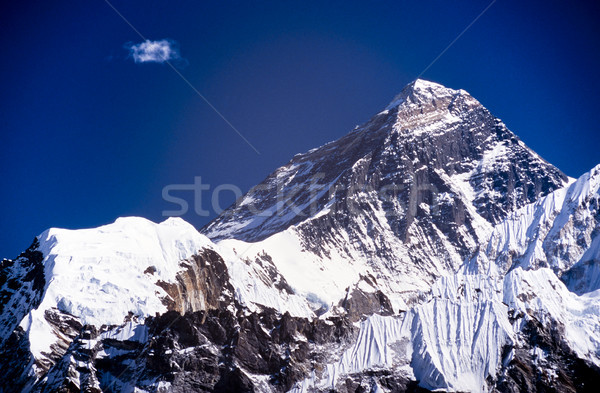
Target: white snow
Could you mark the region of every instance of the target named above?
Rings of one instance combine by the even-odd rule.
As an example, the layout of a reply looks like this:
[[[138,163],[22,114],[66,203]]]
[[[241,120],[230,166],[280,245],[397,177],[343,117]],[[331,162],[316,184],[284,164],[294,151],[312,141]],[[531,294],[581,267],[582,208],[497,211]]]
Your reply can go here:
[[[558,322],[565,328],[564,337],[580,357],[588,359],[600,367],[600,291],[579,296],[569,291],[551,269],[543,268],[536,270],[524,270],[519,267],[508,274],[504,281],[504,302],[512,308],[534,315],[543,324],[547,324],[551,319]]]
[[[513,352],[503,353],[506,346],[518,345],[518,335],[521,324],[512,325],[508,318],[508,310],[522,311],[525,318],[536,318],[546,326],[550,320],[558,321],[565,329],[565,340],[582,357],[600,365],[600,291],[582,296],[571,293],[550,269],[542,269],[527,271],[517,268],[503,278],[483,275],[457,274],[440,278],[433,287],[431,299],[397,317],[382,317],[375,314],[362,322],[357,340],[335,363],[329,364],[321,374],[313,372],[310,377],[296,384],[291,391],[295,393],[308,392],[311,388],[332,389],[347,375],[380,368],[391,369],[398,375],[413,376],[424,387],[431,390],[452,391],[485,392],[489,390],[487,377],[497,378],[501,365],[510,361]]]
[[[261,257],[262,251],[256,244],[233,240],[224,240],[218,244],[218,251],[223,257],[226,262],[230,280],[235,290],[236,299],[251,311],[257,310],[257,306],[264,306],[273,308],[281,313],[288,312],[293,316],[308,317],[313,317],[314,314],[305,298],[297,295],[283,292],[271,285],[266,284],[271,281],[269,276],[261,266],[254,261]],[[292,250],[288,249],[289,255],[296,255]],[[260,280],[261,276],[265,276],[265,280]],[[301,269],[301,262],[296,266]],[[279,246],[286,247],[285,243]]]
[[[354,267],[349,261],[338,258],[323,259],[309,252],[304,251],[299,239],[291,228],[257,243],[247,243],[239,240],[229,239],[219,242],[218,246],[224,254],[228,255],[227,250],[235,249],[238,253],[238,258],[248,258],[253,261],[257,256],[266,252],[272,259],[278,271],[299,296],[293,298],[295,302],[281,302],[279,291],[269,290],[251,275],[247,273],[241,264],[229,264],[228,268],[235,284],[234,286],[239,289],[240,300],[246,303],[257,303],[272,307],[282,312],[287,310],[294,315],[309,317],[314,314],[307,304],[312,303],[315,310],[322,307],[328,309],[345,296],[347,288],[359,280],[359,273],[364,271],[364,266]],[[233,260],[231,253],[225,260]]]
[[[29,334],[32,353],[37,357],[43,352],[49,352],[50,345],[57,339],[44,317],[45,311],[54,307],[78,318],[83,324],[104,325],[122,324],[129,311],[140,318],[168,311],[160,299],[167,296],[166,292],[156,285],[157,281],[173,282],[180,268],[179,262],[206,247],[212,247],[210,240],[197,232],[193,226],[178,218],[170,218],[159,224],[137,217],[118,218],[115,223],[96,228],[79,230],[50,229],[39,235],[40,249],[44,255],[45,276],[47,280],[45,295],[40,306],[25,317],[21,325]],[[151,266],[157,270],[154,274],[144,273]]]
[[[147,341],[148,337],[148,330],[147,326],[142,324],[130,321],[121,326],[103,333],[100,335],[101,339],[111,339],[121,341],[133,341],[143,343]]]
[[[506,271],[514,264],[527,268],[549,266],[558,271],[564,271],[580,260],[592,260],[597,249],[590,237],[590,244],[579,246],[578,241],[582,235],[591,236],[595,226],[590,212],[587,208],[588,201],[599,196],[600,184],[600,165],[563,188],[555,191],[533,203],[522,207],[511,214],[494,228],[489,241],[484,249],[488,260],[494,260],[502,270]]]

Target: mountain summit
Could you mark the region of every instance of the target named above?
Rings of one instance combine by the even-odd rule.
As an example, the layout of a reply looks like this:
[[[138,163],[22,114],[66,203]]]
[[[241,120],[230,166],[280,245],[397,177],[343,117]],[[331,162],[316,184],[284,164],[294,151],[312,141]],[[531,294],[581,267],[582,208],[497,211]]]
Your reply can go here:
[[[294,278],[306,276],[306,287],[300,283],[295,288],[327,298],[329,293],[342,291],[359,278],[362,267],[351,274],[333,273],[338,277],[350,276],[333,289],[330,276],[323,277],[321,289],[313,289],[312,284],[320,274],[321,265],[332,266],[331,260],[350,260],[368,264],[376,280],[370,286],[391,294],[394,311],[404,309],[420,291],[425,291],[438,276],[455,271],[473,249],[488,236],[493,227],[514,210],[566,185],[569,181],[564,174],[532,151],[476,100],[463,90],[453,90],[432,82],[417,80],[406,87],[385,110],[340,139],[295,157],[288,163],[275,171],[201,231],[215,241],[231,239],[247,242],[265,241],[293,243],[298,251],[305,250],[316,257],[301,264],[302,271],[295,272]]]
[[[404,102],[420,103],[426,105],[436,100],[446,96],[454,96],[457,94],[463,94],[468,95],[468,93],[463,90],[453,90],[437,83],[421,79],[417,79],[406,86],[402,90],[385,109],[389,110],[397,107]]]
[[[454,185],[462,187],[469,201],[475,203],[479,214],[490,223],[497,223],[509,211],[565,185],[567,177],[528,148],[496,118],[476,100],[463,90],[453,90],[438,84],[418,79],[405,87],[386,109],[341,139],[296,156],[287,164],[275,171],[246,195],[240,203],[230,208],[203,230],[211,239],[232,238],[255,241],[317,215],[331,199],[331,194],[325,191],[341,184],[345,190],[356,189],[357,178],[348,176],[361,165],[368,171],[363,175],[378,188],[393,184],[417,205],[423,201],[425,184],[440,183],[441,172],[453,178]],[[416,171],[426,172],[415,177]],[[409,178],[415,179],[408,188]],[[371,179],[384,174],[385,178]],[[236,222],[232,229],[228,222]]]
[[[199,232],[181,219],[171,218],[159,224],[131,216],[102,227],[74,231],[51,228],[37,237],[31,247],[15,259],[1,261],[0,279],[0,392],[295,392],[547,392],[593,391],[600,374],[600,193],[600,166],[575,181],[541,158],[468,93],[419,79],[408,85],[384,110],[340,139],[298,155],[275,171]]]

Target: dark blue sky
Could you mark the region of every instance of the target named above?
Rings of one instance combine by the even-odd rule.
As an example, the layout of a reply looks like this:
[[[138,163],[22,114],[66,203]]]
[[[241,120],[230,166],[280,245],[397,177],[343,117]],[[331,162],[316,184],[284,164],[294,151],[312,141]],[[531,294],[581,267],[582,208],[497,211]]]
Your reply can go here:
[[[123,45],[143,41],[103,0],[77,1],[5,2],[0,15],[0,46],[4,55],[0,67],[0,153],[1,186],[0,257],[14,257],[47,227],[83,228],[108,223],[122,215],[140,215],[160,222],[163,211],[174,207],[161,198],[163,186],[173,183],[192,183],[195,175],[212,186],[231,182],[245,191],[296,154],[338,138],[379,111],[416,76],[488,5],[489,1],[260,2],[136,1],[112,0],[115,7],[145,36],[152,40],[167,38],[177,41],[188,65],[179,71],[238,128],[262,154],[258,155],[165,64],[134,64]],[[469,91],[543,157],[574,178],[600,162],[598,112],[600,106],[599,49],[600,12],[597,2],[498,1],[424,74],[423,78]],[[183,217],[199,227],[209,220],[191,213]]]

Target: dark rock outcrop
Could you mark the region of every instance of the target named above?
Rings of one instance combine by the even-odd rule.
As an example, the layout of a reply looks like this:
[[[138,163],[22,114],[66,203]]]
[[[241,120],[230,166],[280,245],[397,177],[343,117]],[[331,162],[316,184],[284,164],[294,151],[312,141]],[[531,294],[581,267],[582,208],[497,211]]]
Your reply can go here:
[[[3,343],[11,334],[27,313],[38,306],[42,299],[46,283],[44,272],[43,255],[39,250],[39,240],[36,238],[28,249],[19,255],[16,259],[12,260],[5,259],[0,262],[0,349]]]
[[[514,356],[506,368],[504,374],[495,385],[495,390],[499,392],[513,393],[520,392],[526,393],[551,392],[577,393],[594,392],[598,390],[597,384],[600,379],[600,368],[579,358],[569,347],[563,338],[564,328],[558,325],[545,326],[535,319],[527,319],[525,328],[522,330],[524,346],[514,348]]]
[[[204,249],[187,260],[180,262],[181,271],[177,274],[176,283],[168,283],[160,281],[156,284],[165,289],[169,297],[163,300],[169,310],[177,311],[182,314],[190,312],[219,308],[231,301],[234,291],[229,280],[229,276],[225,262],[219,254],[210,249]]]

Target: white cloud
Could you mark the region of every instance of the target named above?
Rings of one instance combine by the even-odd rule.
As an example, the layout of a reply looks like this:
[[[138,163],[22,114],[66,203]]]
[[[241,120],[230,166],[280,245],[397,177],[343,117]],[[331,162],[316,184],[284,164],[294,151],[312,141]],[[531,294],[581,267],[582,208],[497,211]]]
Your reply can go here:
[[[167,39],[153,41],[147,40],[138,44],[127,43],[125,46],[129,51],[135,63],[144,63],[148,62],[163,63],[167,61],[180,60],[181,58],[177,44],[175,41]]]

